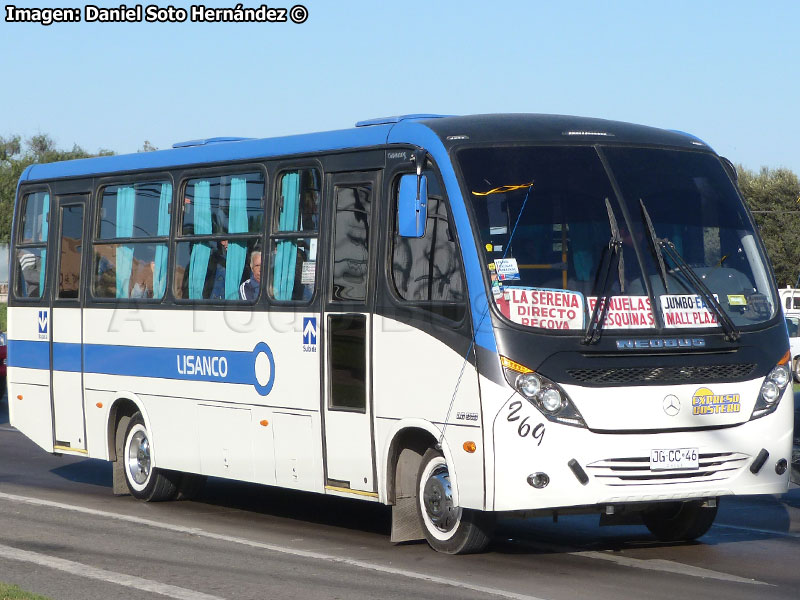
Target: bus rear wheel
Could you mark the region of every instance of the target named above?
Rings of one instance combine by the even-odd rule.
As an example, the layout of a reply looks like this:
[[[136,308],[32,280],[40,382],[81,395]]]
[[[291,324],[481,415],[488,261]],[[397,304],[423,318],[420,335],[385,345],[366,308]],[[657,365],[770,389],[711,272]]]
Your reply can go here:
[[[128,422],[123,449],[123,465],[127,486],[132,496],[138,499],[148,501],[162,501],[174,499],[178,493],[179,473],[155,468],[152,464],[151,439],[141,414],[137,411]]]
[[[662,542],[692,541],[706,534],[714,522],[717,513],[719,498],[714,506],[704,506],[704,501],[691,501],[672,503],[666,503],[642,513],[642,520],[651,533]]]
[[[442,454],[433,448],[427,450],[421,462],[417,480],[417,509],[421,525],[428,543],[434,550],[449,554],[464,554],[481,552],[488,546],[493,521],[486,513],[459,507],[454,504],[451,490],[448,466]]]

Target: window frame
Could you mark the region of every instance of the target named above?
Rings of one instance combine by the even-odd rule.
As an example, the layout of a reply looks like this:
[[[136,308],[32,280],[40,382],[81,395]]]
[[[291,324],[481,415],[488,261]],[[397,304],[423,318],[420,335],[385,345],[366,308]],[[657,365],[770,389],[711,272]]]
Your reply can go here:
[[[432,157],[428,156],[423,174],[429,174],[435,177],[442,193],[441,200],[445,206],[448,226],[453,234],[459,266],[459,274],[464,292],[464,300],[457,302],[448,302],[432,300],[410,300],[402,297],[396,287],[394,275],[394,251],[397,234],[397,198],[400,178],[404,175],[416,174],[412,166],[404,165],[391,173],[388,185],[389,200],[388,231],[385,255],[385,278],[388,295],[394,303],[402,307],[424,311],[432,318],[442,320],[452,327],[460,327],[469,316],[469,297],[463,255],[450,201],[440,170]],[[453,319],[434,309],[438,307],[453,307],[461,310],[457,319]],[[426,234],[428,230],[426,222]]]
[[[176,187],[173,172],[143,172],[132,176],[103,178],[96,183],[93,194],[94,204],[91,210],[90,236],[91,254],[88,267],[90,278],[87,295],[91,302],[101,304],[121,303],[130,304],[148,304],[157,305],[166,302],[170,296],[171,266],[173,253],[172,245],[175,223],[175,211]],[[164,244],[167,248],[167,261],[166,286],[163,296],[159,298],[135,297],[122,298],[99,296],[95,293],[96,275],[95,268],[96,246],[126,245],[155,245]],[[116,186],[121,187],[149,183],[168,183],[173,187],[168,212],[170,217],[169,232],[166,236],[115,238],[100,238],[101,211],[104,192],[107,188]]]
[[[287,241],[312,238],[317,240],[317,256],[314,285],[311,296],[305,300],[279,300],[274,295],[271,283],[264,285],[262,280],[262,287],[267,289],[266,296],[270,304],[277,306],[308,306],[314,303],[320,293],[320,278],[322,271],[319,267],[322,256],[322,247],[320,242],[325,224],[324,218],[325,172],[321,164],[315,161],[298,161],[279,165],[274,172],[274,184],[271,195],[270,214],[270,222],[266,228],[267,233],[264,251],[268,256],[268,260],[264,261],[262,256],[262,269],[268,262],[268,267],[262,274],[274,279],[275,263],[272,250],[273,244],[279,241]],[[278,216],[280,205],[280,186],[283,176],[288,173],[300,172],[304,170],[316,170],[320,187],[316,231],[305,230],[283,231],[277,230]]]
[[[12,228],[11,242],[9,250],[9,262],[13,261],[13,270],[9,267],[9,297],[16,301],[28,304],[49,304],[50,273],[47,265],[53,262],[51,246],[51,233],[54,195],[50,185],[34,185],[18,192],[21,197],[21,201],[17,203],[18,210],[14,217]],[[29,248],[40,249],[46,251],[44,282],[39,296],[34,297],[17,294],[18,276],[21,276],[21,268],[19,274],[17,268],[18,262],[17,255],[19,250]],[[48,206],[48,239],[44,242],[27,242],[21,241],[24,230],[24,225],[22,221],[24,214],[23,208],[26,204],[28,197],[40,193],[45,193],[49,195]],[[16,235],[13,234],[16,228]]]
[[[267,200],[270,181],[270,174],[264,163],[246,163],[215,166],[211,168],[186,170],[180,174],[179,183],[173,187],[173,218],[171,223],[170,254],[168,262],[168,276],[166,293],[176,305],[194,305],[225,306],[231,308],[252,307],[260,303],[264,296],[264,233],[268,226]],[[179,298],[175,292],[178,249],[180,243],[201,242],[218,242],[223,240],[234,241],[245,241],[256,240],[255,248],[261,245],[262,257],[261,274],[262,280],[258,297],[252,301],[205,298]],[[258,231],[231,234],[226,232],[197,235],[187,235],[183,233],[184,212],[179,199],[184,198],[189,181],[203,178],[230,177],[259,173],[264,178],[259,210],[264,216],[262,228]],[[249,267],[249,254],[244,265]]]

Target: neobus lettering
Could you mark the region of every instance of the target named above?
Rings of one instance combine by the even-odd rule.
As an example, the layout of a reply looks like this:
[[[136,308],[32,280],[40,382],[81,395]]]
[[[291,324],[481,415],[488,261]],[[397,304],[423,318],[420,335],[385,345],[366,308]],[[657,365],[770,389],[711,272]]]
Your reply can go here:
[[[228,366],[226,357],[211,356],[177,355],[177,370],[180,375],[195,375],[210,376],[226,378],[228,373]]]

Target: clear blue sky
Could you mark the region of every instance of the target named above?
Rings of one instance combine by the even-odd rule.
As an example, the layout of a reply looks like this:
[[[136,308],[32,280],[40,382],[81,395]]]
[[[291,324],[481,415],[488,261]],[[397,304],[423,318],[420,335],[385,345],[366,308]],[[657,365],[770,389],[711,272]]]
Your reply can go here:
[[[793,0],[765,2],[741,1],[521,1],[428,0],[424,2],[301,0],[310,12],[305,24],[106,24],[13,24],[0,21],[0,135],[48,133],[64,148],[76,143],[92,152],[105,147],[121,154],[138,150],[146,139],[161,149],[186,139],[230,135],[262,137],[350,127],[360,119],[412,112],[459,114],[495,112],[532,112],[570,114],[616,119],[691,132],[737,163],[752,169],[786,166],[800,175],[800,2]],[[19,2],[18,7],[66,6],[83,8],[86,2]],[[206,6],[235,7],[233,2],[207,2]],[[290,8],[294,3],[277,1],[269,6]]]

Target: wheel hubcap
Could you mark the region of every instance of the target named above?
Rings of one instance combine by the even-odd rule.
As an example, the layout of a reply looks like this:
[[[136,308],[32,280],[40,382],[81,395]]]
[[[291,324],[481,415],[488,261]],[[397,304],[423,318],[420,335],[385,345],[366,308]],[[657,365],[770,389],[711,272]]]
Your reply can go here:
[[[446,466],[439,466],[432,472],[425,484],[423,492],[423,502],[426,513],[431,523],[442,532],[449,531],[458,521],[458,512],[453,503],[451,486]]]
[[[149,478],[151,466],[149,441],[145,433],[139,430],[132,436],[128,452],[128,470],[132,479],[140,485],[146,482]]]

